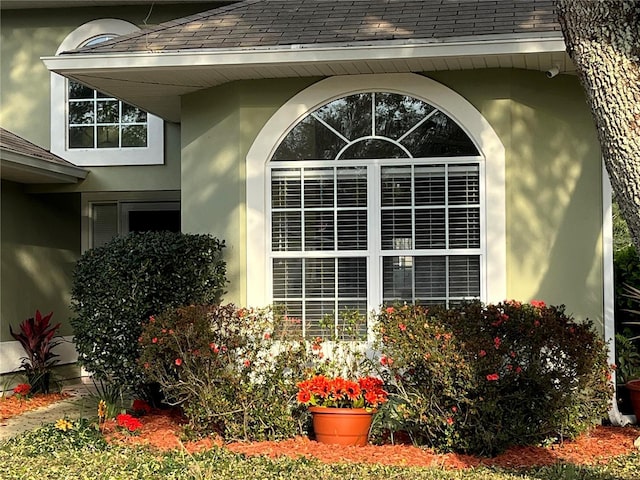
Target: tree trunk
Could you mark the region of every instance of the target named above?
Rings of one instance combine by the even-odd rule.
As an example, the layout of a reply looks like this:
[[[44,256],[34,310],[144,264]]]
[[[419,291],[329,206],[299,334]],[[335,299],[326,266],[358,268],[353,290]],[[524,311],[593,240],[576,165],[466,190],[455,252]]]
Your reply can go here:
[[[611,182],[614,194],[629,228],[632,242],[640,253],[640,0],[557,0],[558,14],[568,52],[575,65],[578,76],[582,84],[595,121],[603,157]]]

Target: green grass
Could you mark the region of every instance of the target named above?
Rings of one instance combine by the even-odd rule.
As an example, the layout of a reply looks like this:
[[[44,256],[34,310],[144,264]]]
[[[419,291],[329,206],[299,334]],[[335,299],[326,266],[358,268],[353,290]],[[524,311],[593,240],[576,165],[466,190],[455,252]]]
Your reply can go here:
[[[178,451],[162,454],[144,448],[128,448],[106,444],[99,433],[87,422],[80,422],[72,432],[62,432],[49,425],[0,445],[0,476],[3,480],[56,479],[124,480],[141,479],[187,479],[236,480],[249,479],[282,480],[302,479],[325,480],[377,479],[392,480],[481,480],[533,479],[538,480],[572,479],[581,480],[635,480],[640,478],[640,454],[614,458],[607,466],[585,467],[563,464],[527,470],[506,470],[483,468],[455,471],[430,468],[396,467],[356,464],[326,464],[310,459],[247,457],[218,448],[194,455]]]

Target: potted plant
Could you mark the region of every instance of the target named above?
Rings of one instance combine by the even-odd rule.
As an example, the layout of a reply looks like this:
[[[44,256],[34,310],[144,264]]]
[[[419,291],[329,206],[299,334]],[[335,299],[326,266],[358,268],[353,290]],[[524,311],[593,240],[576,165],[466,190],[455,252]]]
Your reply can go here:
[[[298,390],[297,398],[298,402],[307,406],[312,415],[313,427],[316,439],[320,443],[361,446],[366,445],[373,415],[377,412],[378,406],[387,401],[388,393],[382,388],[383,381],[374,377],[365,377],[354,380],[349,380],[342,377],[329,378],[323,375],[317,375],[312,378],[297,384]]]

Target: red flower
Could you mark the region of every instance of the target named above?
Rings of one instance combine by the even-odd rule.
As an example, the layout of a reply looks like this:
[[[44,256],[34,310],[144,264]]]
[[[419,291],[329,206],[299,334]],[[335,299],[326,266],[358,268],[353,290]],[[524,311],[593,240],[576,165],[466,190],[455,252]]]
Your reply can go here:
[[[269,340],[271,338],[271,334],[267,332],[267,333],[264,334],[264,338],[265,340]]]
[[[448,425],[452,425],[454,423],[454,419],[452,417],[448,417],[446,421]]]
[[[401,331],[405,331],[406,329],[406,325],[405,325],[401,323],[398,326],[398,327]]]
[[[175,364],[176,366],[180,366],[182,363],[182,359],[178,358],[176,359],[175,360]]]
[[[522,368],[519,366],[517,367],[516,368],[516,373],[520,373],[522,372]]]
[[[534,326],[537,327],[541,326],[540,325],[540,321],[539,320],[535,320],[534,322]]]
[[[496,373],[492,374],[488,374],[486,377],[487,380],[490,381],[495,381],[499,380],[499,375]]]
[[[529,303],[534,307],[539,308],[545,308],[546,306],[546,305],[544,301],[537,300],[533,300]]]
[[[299,390],[297,394],[297,401],[300,403],[304,404],[308,403],[311,399],[311,394],[309,390],[305,389],[306,390]]]
[[[25,396],[29,394],[31,390],[31,386],[29,384],[24,383],[17,385],[13,390],[14,394]]]
[[[152,344],[153,342],[154,344],[158,342],[158,340],[155,336],[152,340]]]
[[[390,306],[386,308],[386,313],[391,314],[394,312],[394,307]]]
[[[245,359],[243,363],[243,364],[245,367],[249,367],[251,363],[250,360],[246,359]]]
[[[500,349],[499,348],[501,344],[501,339],[499,337],[495,337],[494,340],[494,345],[496,349]]]
[[[143,426],[141,422],[136,418],[128,414],[119,414],[116,418],[117,425],[126,429],[131,432],[134,432],[139,429]]]
[[[486,356],[486,351],[484,350],[480,350],[479,353],[479,357],[483,357]]]
[[[384,366],[390,366],[393,364],[393,360],[385,355],[382,355],[380,359],[380,364]]]

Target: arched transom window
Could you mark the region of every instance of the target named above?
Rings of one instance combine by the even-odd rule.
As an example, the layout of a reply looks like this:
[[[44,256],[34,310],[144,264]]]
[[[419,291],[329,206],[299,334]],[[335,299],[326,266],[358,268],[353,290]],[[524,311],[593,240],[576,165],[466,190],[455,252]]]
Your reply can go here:
[[[384,303],[402,301],[424,304],[449,304],[481,296],[484,240],[481,234],[483,217],[483,158],[473,141],[449,115],[423,100],[402,94],[385,92],[363,92],[336,99],[306,114],[281,141],[268,164],[271,296],[273,303],[284,307],[289,315],[300,318],[306,335],[315,336],[327,320],[338,326],[344,310],[357,310],[364,314]]]

